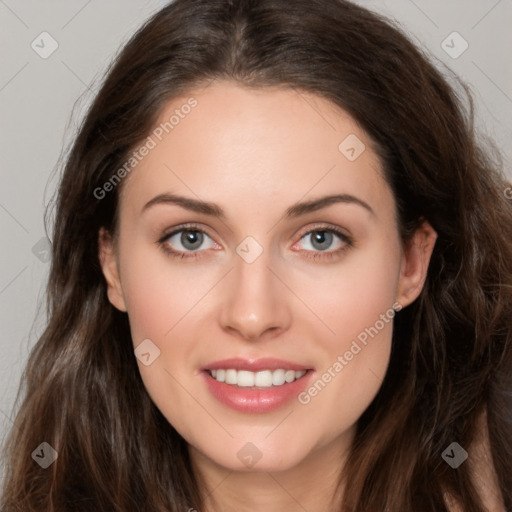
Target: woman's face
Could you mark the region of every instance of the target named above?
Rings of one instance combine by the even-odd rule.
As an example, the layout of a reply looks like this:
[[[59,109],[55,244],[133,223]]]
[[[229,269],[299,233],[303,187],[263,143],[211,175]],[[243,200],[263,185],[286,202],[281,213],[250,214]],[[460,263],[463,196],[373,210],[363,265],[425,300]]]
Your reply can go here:
[[[169,102],[146,143],[147,151],[122,184],[118,238],[114,247],[107,237],[102,237],[100,255],[111,303],[128,314],[140,372],[148,394],[165,417],[188,442],[197,458],[234,470],[286,470],[323,454],[342,455],[353,438],[356,422],[378,392],[387,369],[391,346],[393,311],[409,304],[420,293],[436,234],[427,225],[415,235],[415,243],[403,248],[397,230],[395,201],[368,138],[351,117],[324,99],[289,89],[249,89],[227,82],[219,82]]]

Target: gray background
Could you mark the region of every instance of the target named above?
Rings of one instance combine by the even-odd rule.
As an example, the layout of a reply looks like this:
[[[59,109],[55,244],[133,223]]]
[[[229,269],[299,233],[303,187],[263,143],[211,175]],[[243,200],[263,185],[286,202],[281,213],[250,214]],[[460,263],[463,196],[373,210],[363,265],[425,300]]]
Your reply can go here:
[[[30,350],[44,326],[43,292],[49,266],[43,219],[44,206],[55,189],[56,179],[51,177],[60,156],[71,140],[80,117],[93,95],[110,60],[143,20],[166,2],[155,0],[59,0],[0,0],[0,219],[1,241],[0,266],[0,443],[12,424],[17,387]],[[471,86],[476,102],[477,122],[482,131],[494,140],[504,153],[506,171],[511,179],[512,89],[512,0],[357,0],[360,4],[395,19],[417,43],[456,72]],[[44,59],[31,46],[33,42],[41,53],[52,47],[47,35],[42,43],[40,34],[46,30],[59,45],[54,53]],[[463,48],[463,39],[449,37],[456,30],[469,45],[465,52],[453,59]]]

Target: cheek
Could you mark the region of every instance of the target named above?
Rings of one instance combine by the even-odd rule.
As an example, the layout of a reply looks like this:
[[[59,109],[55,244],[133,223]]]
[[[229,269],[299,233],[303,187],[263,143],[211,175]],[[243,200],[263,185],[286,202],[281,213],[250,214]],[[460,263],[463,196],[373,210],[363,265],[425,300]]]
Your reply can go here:
[[[325,314],[322,318],[334,333],[317,339],[323,353],[322,363],[317,372],[317,378],[298,400],[307,407],[312,417],[318,417],[328,411],[333,415],[327,430],[333,435],[337,432],[355,423],[374,398],[380,388],[386,372],[390,357],[393,321],[395,313],[392,307],[395,302],[400,265],[400,250],[398,242],[388,242],[384,239],[381,243],[377,243],[369,250],[354,253],[353,259],[347,259],[336,274],[325,280],[323,293],[316,292],[312,297],[316,310]]]
[[[307,299],[312,308],[330,329],[332,335],[325,338],[331,340],[332,349],[343,349],[346,344],[377,322],[384,335],[390,337],[390,330],[388,324],[383,328],[380,321],[380,316],[390,310],[395,301],[400,268],[401,255],[399,242],[391,236],[388,240],[385,236],[375,240],[368,248],[354,250],[333,270],[323,271],[308,279],[308,283],[300,291]]]
[[[165,342],[177,325],[194,311],[215,281],[214,271],[203,272],[199,273],[185,263],[181,264],[171,260],[164,254],[152,247],[148,249],[139,248],[133,243],[134,251],[123,261],[122,272],[123,290],[127,306],[134,343],[140,342],[141,339],[148,338]]]
[[[200,325],[200,319],[203,312],[201,300],[212,285],[213,279],[188,269],[185,264],[179,268],[168,260],[165,255],[155,254],[154,248],[150,250],[138,249],[133,250],[123,262],[123,289],[127,305],[131,332],[134,348],[148,338],[156,347],[151,346],[150,350],[159,355],[147,366],[138,360],[138,366],[145,388],[152,400],[172,425],[180,431],[189,431],[189,423],[204,421],[200,408],[191,407],[190,397],[184,390],[183,386],[191,376],[188,364],[194,357],[194,344],[186,341],[194,338],[194,326]]]

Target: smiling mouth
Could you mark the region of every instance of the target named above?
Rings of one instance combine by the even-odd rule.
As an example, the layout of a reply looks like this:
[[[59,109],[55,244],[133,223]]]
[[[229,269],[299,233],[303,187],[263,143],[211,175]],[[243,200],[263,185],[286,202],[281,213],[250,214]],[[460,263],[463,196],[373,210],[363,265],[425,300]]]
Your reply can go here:
[[[307,370],[300,370],[300,371],[280,369],[272,370],[265,370],[254,372],[246,370],[237,370],[229,369],[219,369],[207,370],[207,373],[218,382],[240,387],[253,388],[266,388],[282,386],[293,382],[302,378],[307,372]]]

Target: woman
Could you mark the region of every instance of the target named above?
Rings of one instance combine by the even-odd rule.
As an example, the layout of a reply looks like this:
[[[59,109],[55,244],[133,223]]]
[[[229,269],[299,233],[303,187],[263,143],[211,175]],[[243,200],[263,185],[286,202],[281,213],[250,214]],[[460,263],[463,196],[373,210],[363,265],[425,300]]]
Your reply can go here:
[[[58,194],[49,290],[49,325],[32,352],[24,378],[25,396],[10,438],[3,511],[327,510],[350,511],[504,511],[512,508],[512,336],[512,204],[505,195],[508,184],[476,140],[470,116],[447,81],[397,29],[363,8],[341,0],[177,0],[157,13],[123,48],[88,113],[67,160]]]

